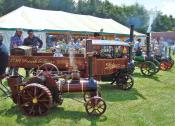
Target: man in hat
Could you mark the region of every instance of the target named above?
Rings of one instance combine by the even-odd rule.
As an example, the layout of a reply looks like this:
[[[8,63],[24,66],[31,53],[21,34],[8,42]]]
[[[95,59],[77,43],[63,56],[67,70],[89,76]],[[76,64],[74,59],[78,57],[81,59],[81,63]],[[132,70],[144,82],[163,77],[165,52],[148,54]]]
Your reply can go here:
[[[22,45],[23,43],[22,38],[21,40],[23,30],[19,28],[17,28],[14,36],[12,37],[11,38],[11,43],[10,48],[15,48]]]
[[[12,38],[11,36],[10,50],[11,50],[18,47],[19,46],[23,45],[23,42],[21,36],[22,38],[22,34],[23,30],[19,28],[17,28],[14,36]],[[9,70],[9,74],[12,75],[13,74],[14,75],[18,75],[18,68],[14,67],[16,68],[12,68],[12,66]]]
[[[8,53],[7,49],[3,43],[3,37],[1,33],[0,34],[0,80],[3,79],[4,75],[5,75],[5,71],[8,63]]]
[[[34,35],[33,30],[28,30],[28,37],[24,39],[24,41],[23,45],[28,46],[40,48],[42,48],[43,43],[41,39],[40,39]]]

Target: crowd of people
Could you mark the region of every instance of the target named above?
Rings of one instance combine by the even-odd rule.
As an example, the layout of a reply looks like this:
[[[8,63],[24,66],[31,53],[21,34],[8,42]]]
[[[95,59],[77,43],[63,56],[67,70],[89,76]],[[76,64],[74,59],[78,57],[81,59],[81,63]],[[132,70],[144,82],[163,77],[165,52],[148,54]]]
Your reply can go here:
[[[172,44],[170,45],[168,41],[167,41],[162,37],[159,38],[161,39],[152,39],[151,43],[151,47],[155,55],[157,55],[161,56],[166,57],[166,51],[165,47],[170,47],[172,50],[174,55],[175,50],[174,46],[175,48],[175,41],[173,45]]]
[[[60,39],[54,39],[50,42],[52,42],[51,49],[54,49],[55,51],[54,55],[52,56],[58,57],[62,57],[64,53],[65,54],[68,54],[70,50],[71,49],[72,49],[77,53],[81,54],[85,54],[86,43],[86,39],[81,38],[77,38],[69,37],[69,40],[65,40],[63,37]],[[22,38],[23,30],[18,28],[15,33],[14,36],[11,37],[10,42],[10,50],[11,50],[20,46],[28,46],[33,47],[42,48],[43,43],[41,39],[38,37],[34,35],[34,31],[33,30],[29,30],[27,31],[28,35],[24,40]],[[167,46],[167,42],[162,38],[161,38],[158,40],[155,39],[151,40],[151,48],[155,55],[163,55],[163,54],[165,50],[164,48]],[[7,64],[8,60],[7,61],[8,53],[7,49],[3,43],[3,37],[1,33],[0,36],[0,58],[1,63],[0,65],[4,67],[0,67],[0,74],[1,76],[3,72],[4,73],[5,68],[5,64]],[[135,56],[139,56],[143,55],[143,49],[145,46],[144,42],[139,38],[137,40],[133,42],[133,50],[135,54]],[[128,49],[120,47],[113,49],[115,54],[119,55],[118,56],[122,54],[127,54],[128,50]],[[10,67],[8,71],[9,74],[12,75],[18,75],[18,68],[14,67]],[[99,39],[99,35],[94,34],[94,38],[92,39]],[[26,69],[26,76],[29,76],[29,69]],[[100,50],[105,52],[106,48],[100,48],[102,49]]]
[[[27,31],[28,35],[24,40],[22,38],[23,30],[19,28],[17,28],[15,33],[14,36],[11,37],[10,42],[10,50],[11,50],[20,46],[27,46],[41,48],[43,44],[42,40],[36,36],[34,34],[33,30],[29,30]],[[8,60],[8,50],[3,43],[3,36],[4,35],[0,34],[0,62],[1,60],[0,64],[1,68],[0,66],[0,75],[4,75],[2,74],[5,73],[6,67]],[[10,66],[8,74],[9,73],[11,75],[18,75],[18,68],[16,67],[11,67]],[[29,76],[29,70],[26,70],[26,76]]]
[[[167,47],[172,48],[170,49],[174,52],[172,53],[175,54],[175,41],[173,45],[170,45],[169,42],[168,42],[162,37],[158,38],[160,39],[155,39],[155,38],[150,40],[150,52],[151,54],[163,57],[166,57],[167,53],[166,55],[166,49]],[[133,52],[135,53],[135,56],[139,56],[144,55],[144,54],[146,51],[146,41],[142,41],[139,37],[137,40],[137,41],[134,42],[134,46],[133,50],[134,48]]]

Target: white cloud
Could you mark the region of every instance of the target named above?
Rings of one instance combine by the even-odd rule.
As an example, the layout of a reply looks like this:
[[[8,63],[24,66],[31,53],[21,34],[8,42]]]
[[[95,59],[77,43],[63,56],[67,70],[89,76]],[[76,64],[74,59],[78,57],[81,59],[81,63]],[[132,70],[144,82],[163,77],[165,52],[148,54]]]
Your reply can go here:
[[[174,16],[175,18],[175,0],[166,0],[168,1],[163,1],[160,9],[164,14],[170,15],[170,14]]]

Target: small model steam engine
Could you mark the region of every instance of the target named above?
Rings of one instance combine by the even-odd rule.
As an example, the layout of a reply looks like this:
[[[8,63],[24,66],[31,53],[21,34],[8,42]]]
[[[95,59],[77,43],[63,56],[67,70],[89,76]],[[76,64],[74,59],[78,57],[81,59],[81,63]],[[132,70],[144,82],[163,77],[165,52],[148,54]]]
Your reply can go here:
[[[18,104],[21,109],[24,113],[25,114],[31,116],[36,116],[43,115],[47,114],[51,107],[56,104],[57,105],[61,105],[63,101],[62,93],[77,92],[81,92],[85,93],[84,98],[85,102],[85,106],[86,112],[90,115],[94,115],[98,116],[102,115],[105,111],[106,109],[106,105],[105,101],[101,98],[99,93],[98,92],[97,84],[96,80],[93,79],[92,74],[92,62],[89,62],[89,78],[87,79],[82,79],[81,80],[80,75],[78,70],[72,70],[70,76],[71,74],[71,79],[68,79],[68,73],[59,72],[57,67],[51,63],[47,63],[40,66],[37,71],[35,76],[31,77],[27,82],[22,81],[21,77],[17,76],[12,76],[8,78],[8,84],[12,92],[12,98],[15,103]],[[89,55],[89,61],[91,61],[93,55]]]

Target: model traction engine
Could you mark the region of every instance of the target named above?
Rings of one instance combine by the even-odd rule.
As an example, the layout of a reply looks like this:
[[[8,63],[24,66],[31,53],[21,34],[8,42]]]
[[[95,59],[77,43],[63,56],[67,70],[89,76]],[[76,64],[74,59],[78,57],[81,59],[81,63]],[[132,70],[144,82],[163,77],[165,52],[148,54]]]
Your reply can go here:
[[[140,70],[142,74],[146,76],[150,76],[154,75],[159,72],[160,66],[159,62],[151,56],[150,43],[150,34],[147,33],[146,40],[146,55],[135,56],[134,59],[134,65],[141,68],[140,69]],[[130,34],[130,39],[131,37],[133,41],[133,36],[134,26],[131,27],[132,34]]]
[[[97,84],[96,80],[93,79],[93,66],[92,62],[93,56],[92,52],[90,52],[86,55],[88,55],[88,64],[89,78],[85,79],[80,78],[80,76],[77,70],[72,70],[71,74],[72,78],[68,80],[66,74],[59,71],[58,70],[58,69],[55,65],[48,63],[41,65],[37,70],[36,75],[32,77],[27,81],[26,82],[22,81],[21,77],[19,76],[12,76],[8,78],[8,84],[12,92],[12,98],[15,103],[18,104],[21,109],[24,113],[25,114],[31,116],[36,116],[43,115],[47,114],[51,107],[56,104],[57,105],[61,105],[63,101],[62,93],[81,92],[85,93],[84,98],[85,102],[85,106],[86,112],[90,115],[94,115],[98,116],[103,114],[104,113],[106,109],[106,105],[105,101],[101,98],[98,92]]]

